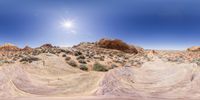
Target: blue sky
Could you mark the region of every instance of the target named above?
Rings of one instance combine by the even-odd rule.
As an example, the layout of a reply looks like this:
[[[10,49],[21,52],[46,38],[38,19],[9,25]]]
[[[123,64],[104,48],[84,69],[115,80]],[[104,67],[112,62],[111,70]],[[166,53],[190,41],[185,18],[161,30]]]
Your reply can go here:
[[[35,47],[45,43],[51,43],[55,45],[67,46],[68,45],[78,44],[79,42],[88,41],[95,41],[101,38],[118,38],[123,40],[131,44],[138,45],[145,48],[164,49],[184,49],[188,47],[196,45],[200,45],[200,0],[0,0],[0,44],[7,43],[7,42],[15,44],[21,47],[28,45]],[[67,21],[72,23],[74,27],[64,27],[63,23]]]

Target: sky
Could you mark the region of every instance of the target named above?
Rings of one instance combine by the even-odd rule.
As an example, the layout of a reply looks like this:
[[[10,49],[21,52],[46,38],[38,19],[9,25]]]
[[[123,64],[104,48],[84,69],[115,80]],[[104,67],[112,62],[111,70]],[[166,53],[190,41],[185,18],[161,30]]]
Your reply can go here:
[[[11,43],[23,48],[26,44],[32,47],[37,47],[45,43],[50,43],[59,46],[69,46],[77,44],[81,42],[91,42],[96,41],[102,38],[120,39],[130,44],[136,45],[148,49],[171,49],[176,50],[185,49],[192,46],[200,45],[200,0],[0,0],[0,45],[7,43]]]

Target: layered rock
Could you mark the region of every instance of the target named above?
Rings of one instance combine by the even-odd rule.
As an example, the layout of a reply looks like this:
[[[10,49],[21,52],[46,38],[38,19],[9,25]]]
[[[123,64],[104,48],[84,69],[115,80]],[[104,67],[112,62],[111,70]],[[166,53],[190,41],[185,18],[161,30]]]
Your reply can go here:
[[[121,40],[117,39],[112,40],[110,39],[102,39],[98,41],[97,44],[99,47],[110,49],[114,49],[122,51],[128,53],[133,53],[137,54],[138,53],[137,49],[133,46],[131,46]]]
[[[195,46],[188,48],[187,51],[198,52],[200,51],[200,46]]]
[[[12,44],[8,43],[7,43],[1,46],[0,47],[0,51],[19,51],[21,49],[16,46]]]
[[[34,50],[34,49],[28,46],[26,46],[21,50],[23,51],[30,52]]]

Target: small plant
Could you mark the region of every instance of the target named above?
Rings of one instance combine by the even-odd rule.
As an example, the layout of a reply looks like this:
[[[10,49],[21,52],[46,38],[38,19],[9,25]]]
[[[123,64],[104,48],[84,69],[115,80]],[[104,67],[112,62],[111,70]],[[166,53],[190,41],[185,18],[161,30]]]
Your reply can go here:
[[[24,57],[19,61],[22,62],[29,62],[30,63],[34,61],[39,61],[40,59],[36,57],[30,56],[26,57]]]
[[[71,57],[66,56],[65,61],[68,61],[72,58]]]
[[[77,51],[73,54],[76,56],[82,55],[82,52],[78,51]]]
[[[66,57],[66,54],[63,54],[62,57]]]
[[[77,60],[81,59],[85,59],[85,56],[81,55],[77,57]]]
[[[200,65],[200,59],[194,59],[192,62],[198,64],[196,65]]]
[[[88,71],[88,69],[86,65],[80,65],[80,69],[84,71]]]
[[[78,59],[79,63],[86,64],[86,61],[84,59],[80,59],[79,61]]]
[[[101,64],[97,62],[95,62],[93,66],[93,70],[98,71],[103,71],[104,72],[109,70],[105,68],[107,67],[106,66]]]
[[[68,64],[74,67],[77,67],[77,63],[73,60],[71,60],[67,62]]]
[[[4,60],[0,60],[0,66],[4,64],[6,62]]]

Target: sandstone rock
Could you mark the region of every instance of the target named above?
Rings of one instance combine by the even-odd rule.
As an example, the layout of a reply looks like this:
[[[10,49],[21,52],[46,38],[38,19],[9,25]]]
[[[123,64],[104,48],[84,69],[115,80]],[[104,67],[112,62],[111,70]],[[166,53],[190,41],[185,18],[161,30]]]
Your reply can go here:
[[[149,57],[152,57],[158,54],[155,50],[151,50],[147,52],[147,56]]]
[[[100,59],[102,57],[98,55],[94,55],[94,57],[92,58],[96,59]]]
[[[192,47],[187,49],[187,51],[198,52],[200,51],[200,46],[194,46]]]
[[[8,43],[7,43],[1,46],[0,47],[0,51],[19,51],[21,49],[16,46],[12,44]]]
[[[133,46],[131,46],[127,44],[121,40],[117,39],[112,40],[108,39],[102,39],[98,41],[97,44],[99,47],[110,49],[114,49],[122,51],[128,53],[133,53],[137,54],[138,53],[137,49]]]

